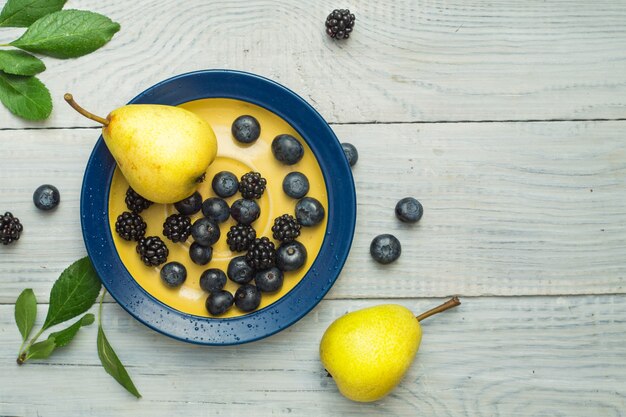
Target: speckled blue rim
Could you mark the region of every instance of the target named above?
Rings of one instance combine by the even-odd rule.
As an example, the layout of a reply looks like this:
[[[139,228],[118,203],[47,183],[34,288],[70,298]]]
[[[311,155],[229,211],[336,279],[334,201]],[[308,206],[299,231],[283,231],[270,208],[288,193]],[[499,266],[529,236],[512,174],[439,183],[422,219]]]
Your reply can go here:
[[[108,219],[108,206],[110,186],[115,167],[115,163],[101,136],[97,142],[86,167],[81,196],[81,224],[87,251],[105,287],[117,302],[136,319],[158,332],[179,340],[203,345],[229,345],[250,342],[269,336],[293,324],[309,312],[329,290],[336,280],[347,258],[353,238],[356,218],[356,195],[351,171],[339,142],[330,127],[316,110],[294,92],[275,82],[254,74],[229,70],[205,70],[179,75],[156,84],[134,98],[130,103],[178,105],[185,102],[206,98],[230,98],[249,102],[261,106],[283,118],[304,138],[315,155],[323,173],[328,193],[327,230],[321,249],[311,268],[296,287],[283,297],[268,307],[244,316],[223,319],[202,317],[180,312],[164,304],[146,292],[132,277],[120,259],[115,248]]]

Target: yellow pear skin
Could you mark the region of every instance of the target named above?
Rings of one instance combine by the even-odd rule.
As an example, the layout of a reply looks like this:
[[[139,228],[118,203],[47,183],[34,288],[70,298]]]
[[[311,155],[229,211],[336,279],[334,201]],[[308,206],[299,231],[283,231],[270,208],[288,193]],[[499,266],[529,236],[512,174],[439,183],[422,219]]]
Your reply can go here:
[[[208,123],[190,111],[178,107],[159,105],[127,105],[111,112],[108,117],[109,124],[103,128],[103,137],[108,148],[131,187],[142,196],[156,203],[175,203],[193,194],[198,184],[197,179],[203,175],[216,156],[217,148],[217,140],[212,128]]]
[[[175,203],[193,194],[197,187],[199,179],[215,159],[217,152],[217,141],[214,131],[207,122],[188,110],[173,106],[145,104],[123,106],[111,112],[106,119],[93,114],[79,106],[74,100],[71,94],[66,94],[65,99],[72,107],[84,116],[103,124],[102,132],[104,140],[124,176],[132,188],[143,197],[156,203]]]
[[[422,332],[419,322],[410,310],[400,305],[387,304],[372,307],[348,313],[332,323],[323,335],[320,345],[320,355],[322,364],[331,375],[341,393],[349,399],[360,402],[369,402],[381,399],[394,389],[411,365],[420,345]]]

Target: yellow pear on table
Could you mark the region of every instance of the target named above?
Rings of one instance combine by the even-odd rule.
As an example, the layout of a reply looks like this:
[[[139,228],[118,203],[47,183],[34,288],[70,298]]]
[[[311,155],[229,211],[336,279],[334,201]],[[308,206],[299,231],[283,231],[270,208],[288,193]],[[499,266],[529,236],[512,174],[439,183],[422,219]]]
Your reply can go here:
[[[380,305],[348,313],[333,322],[324,333],[320,345],[320,355],[321,361],[327,371],[334,380],[341,394],[352,400],[360,402],[369,402],[379,400],[388,394],[397,386],[412,363],[420,345],[422,333],[420,321],[432,315],[461,304],[456,296],[451,300],[417,317],[406,307],[393,304]]]
[[[217,149],[217,139],[211,126],[204,120],[190,111],[174,106],[147,104],[139,104],[127,105],[114,110],[105,118],[97,116],[80,107],[73,99],[72,94],[65,94],[65,100],[82,115],[103,124],[102,134],[106,144],[122,173],[132,188],[144,198],[157,203],[175,203],[188,197],[194,193],[208,167],[216,157]]]

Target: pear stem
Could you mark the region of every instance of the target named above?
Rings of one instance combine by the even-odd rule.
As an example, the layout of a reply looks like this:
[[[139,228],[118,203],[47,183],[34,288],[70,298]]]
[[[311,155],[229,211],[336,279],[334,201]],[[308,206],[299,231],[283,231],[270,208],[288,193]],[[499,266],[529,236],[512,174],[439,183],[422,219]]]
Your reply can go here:
[[[72,94],[66,93],[64,96],[65,101],[79,113],[87,118],[91,119],[105,126],[108,126],[109,122],[107,119],[103,118],[92,113],[83,108],[74,101]]]
[[[460,300],[456,295],[449,300],[441,305],[425,312],[416,317],[418,321],[422,321],[427,318],[431,316],[449,309],[457,306],[461,304]]]

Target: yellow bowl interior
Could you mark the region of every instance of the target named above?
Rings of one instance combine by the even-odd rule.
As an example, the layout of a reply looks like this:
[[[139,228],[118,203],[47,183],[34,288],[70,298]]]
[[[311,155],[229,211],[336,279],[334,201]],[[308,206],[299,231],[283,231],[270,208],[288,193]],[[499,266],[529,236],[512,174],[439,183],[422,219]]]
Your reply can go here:
[[[300,171],[306,175],[310,183],[309,196],[318,199],[326,209],[328,200],[324,179],[318,163],[309,147],[299,134],[286,122],[275,114],[263,108],[243,101],[228,99],[203,99],[180,105],[203,118],[213,127],[218,139],[218,152],[216,160],[208,168],[205,181],[197,188],[204,199],[216,196],[211,187],[213,175],[223,170],[232,172],[238,177],[249,171],[258,171],[268,182],[267,188],[259,203],[261,210],[260,218],[252,224],[259,236],[266,236],[272,239],[271,227],[275,218],[286,213],[294,215],[296,201],[283,192],[282,181],[289,172]],[[206,266],[197,265],[190,260],[188,252],[192,237],[185,243],[173,243],[162,235],[162,226],[167,216],[177,212],[172,204],[154,204],[140,214],[148,225],[146,236],[160,236],[169,248],[168,262],[175,261],[182,263],[187,269],[187,278],[182,286],[172,289],[163,284],[160,277],[160,267],[149,267],[143,264],[135,250],[136,243],[122,240],[115,231],[115,222],[118,215],[128,210],[124,201],[128,183],[117,168],[111,183],[109,202],[109,220],[115,246],[120,257],[129,272],[143,289],[163,303],[182,312],[199,316],[211,316],[204,307],[208,294],[199,287],[200,274],[206,269],[218,268],[226,272],[228,263],[233,257],[243,254],[231,252],[226,243],[226,234],[235,221],[231,218],[220,225],[221,237],[213,247],[213,258]],[[317,256],[324,238],[327,222],[326,217],[323,222],[314,227],[303,227],[298,240],[306,247],[308,254],[307,262],[300,270],[286,273],[282,289],[275,293],[263,293],[260,309],[272,304],[292,289],[304,276]],[[306,150],[301,161],[291,166],[283,165],[274,158],[270,147],[274,137],[285,132],[299,139]],[[244,114],[253,115],[261,125],[261,137],[251,145],[240,144],[231,136],[231,123],[239,116]],[[234,307],[221,317],[234,317],[246,314]],[[225,289],[234,294],[239,286],[228,279]],[[230,205],[242,196],[238,193],[226,200]],[[192,222],[202,217],[200,212],[191,217]]]

